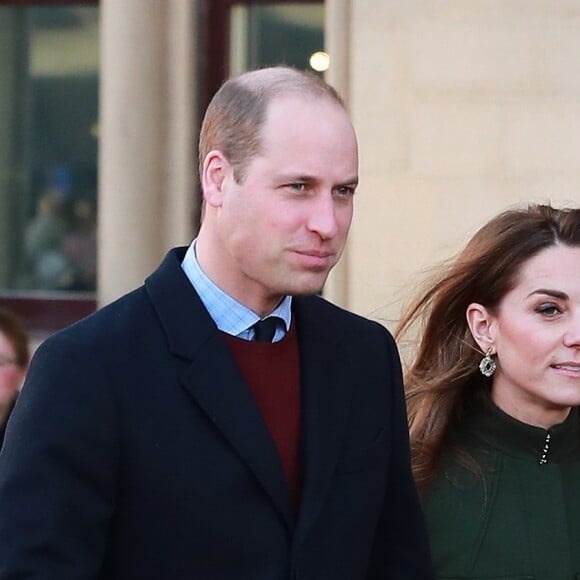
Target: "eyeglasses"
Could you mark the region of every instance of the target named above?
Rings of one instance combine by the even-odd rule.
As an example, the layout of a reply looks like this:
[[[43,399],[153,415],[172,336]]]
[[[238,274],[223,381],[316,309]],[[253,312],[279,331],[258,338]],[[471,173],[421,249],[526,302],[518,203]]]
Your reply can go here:
[[[2,354],[0,354],[0,368],[7,366],[13,365],[17,365],[17,360],[14,358],[12,358]]]

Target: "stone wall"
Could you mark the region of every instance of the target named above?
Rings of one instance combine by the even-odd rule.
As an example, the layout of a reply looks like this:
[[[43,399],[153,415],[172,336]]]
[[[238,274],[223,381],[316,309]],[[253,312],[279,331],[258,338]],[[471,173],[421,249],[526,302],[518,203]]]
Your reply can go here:
[[[350,38],[350,79],[348,99],[360,140],[361,156],[361,183],[356,202],[355,218],[348,250],[348,307],[392,326],[402,305],[427,270],[459,249],[478,226],[498,211],[517,203],[549,200],[558,205],[580,202],[580,1],[569,0],[351,0],[348,34]]]

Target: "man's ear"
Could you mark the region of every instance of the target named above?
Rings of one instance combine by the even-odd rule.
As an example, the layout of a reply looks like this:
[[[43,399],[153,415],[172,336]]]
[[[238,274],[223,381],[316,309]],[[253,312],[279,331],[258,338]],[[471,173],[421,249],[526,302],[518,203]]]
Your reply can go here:
[[[205,157],[202,167],[202,173],[200,178],[204,200],[209,205],[215,207],[221,206],[223,197],[224,183],[228,174],[231,170],[231,166],[222,152],[218,150],[212,150]]]
[[[495,317],[491,314],[487,308],[477,303],[471,303],[466,310],[466,319],[471,333],[475,341],[483,352],[486,353],[491,349],[493,354],[495,351]]]

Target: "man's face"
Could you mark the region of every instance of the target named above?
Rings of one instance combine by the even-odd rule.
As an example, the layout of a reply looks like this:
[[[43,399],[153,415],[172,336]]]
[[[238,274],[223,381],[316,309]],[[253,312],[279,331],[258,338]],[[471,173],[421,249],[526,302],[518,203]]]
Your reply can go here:
[[[339,105],[326,98],[317,99],[294,96],[276,99],[270,104],[262,134],[262,152],[248,163],[243,180],[239,184],[235,181],[232,168],[226,161],[218,204],[214,200],[218,245],[221,249],[220,264],[211,265],[210,275],[224,290],[259,314],[268,314],[285,294],[298,295],[313,294],[321,290],[331,269],[339,259],[345,244],[353,213],[353,196],[358,180],[358,159],[356,138],[349,117]]]

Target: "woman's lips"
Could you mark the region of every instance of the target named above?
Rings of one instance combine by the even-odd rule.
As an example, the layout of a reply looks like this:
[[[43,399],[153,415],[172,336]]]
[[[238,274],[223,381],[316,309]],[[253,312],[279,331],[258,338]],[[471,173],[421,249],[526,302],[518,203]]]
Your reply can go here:
[[[580,376],[580,363],[572,362],[564,362],[551,365],[554,369],[563,373],[569,376]]]

